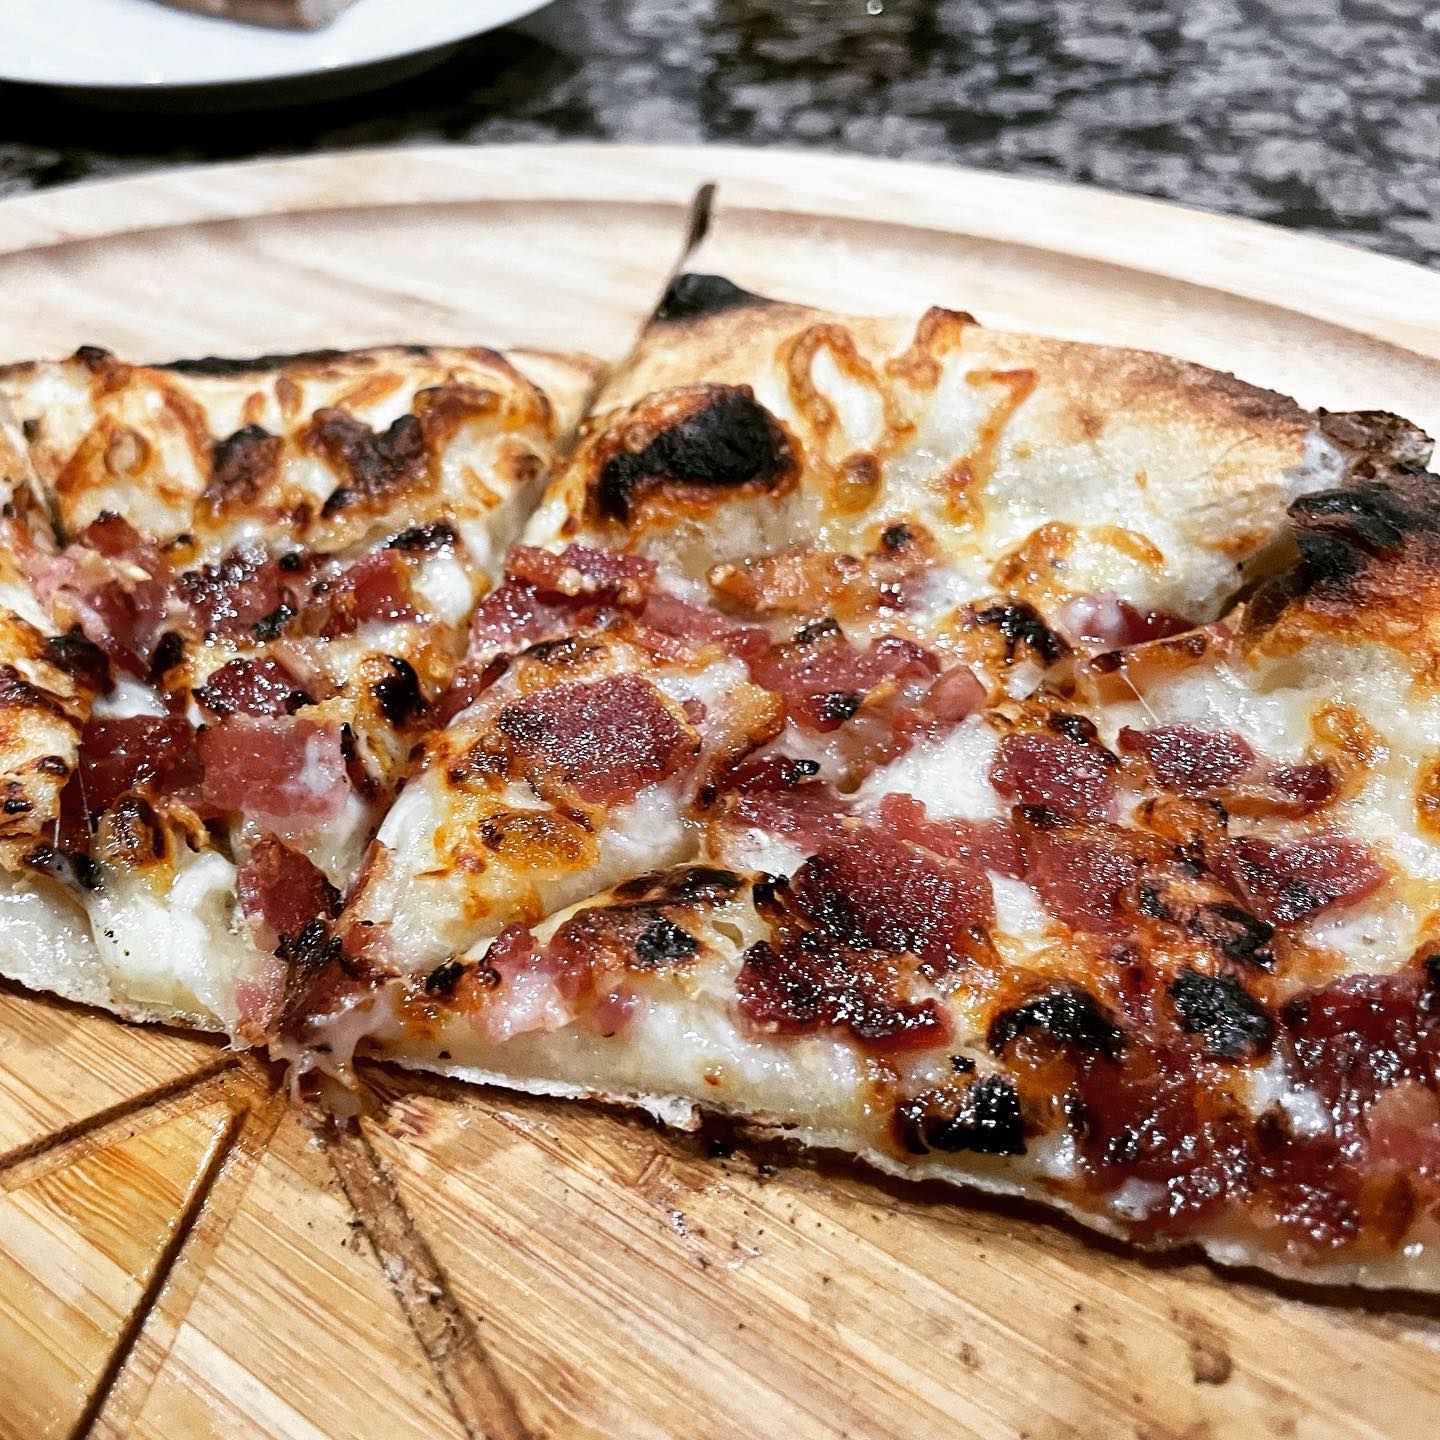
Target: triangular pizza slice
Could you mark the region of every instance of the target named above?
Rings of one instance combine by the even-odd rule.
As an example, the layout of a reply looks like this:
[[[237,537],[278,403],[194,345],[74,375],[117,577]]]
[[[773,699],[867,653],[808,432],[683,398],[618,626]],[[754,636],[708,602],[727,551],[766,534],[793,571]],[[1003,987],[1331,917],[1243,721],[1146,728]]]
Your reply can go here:
[[[33,911],[66,917],[48,951],[32,953],[5,933],[3,971],[142,1018],[177,1018],[259,1041],[277,1019],[292,972],[355,871],[435,700],[449,686],[476,599],[488,589],[598,378],[598,365],[578,358],[469,349],[398,348],[137,367],[90,348],[63,362],[9,366],[0,376],[59,540],[13,555],[81,682],[98,692],[76,741],[53,752],[57,807],[35,845],[11,847],[7,882]]]

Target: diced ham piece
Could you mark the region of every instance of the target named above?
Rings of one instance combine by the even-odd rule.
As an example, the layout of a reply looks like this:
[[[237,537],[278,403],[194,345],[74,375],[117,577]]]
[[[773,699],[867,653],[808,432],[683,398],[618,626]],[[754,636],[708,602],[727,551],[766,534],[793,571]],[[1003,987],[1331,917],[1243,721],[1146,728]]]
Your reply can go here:
[[[643,788],[669,778],[698,753],[698,741],[664,703],[655,687],[639,676],[627,674],[592,682],[573,682],[538,691],[501,711],[497,723],[523,761],[536,762],[554,772],[583,803],[608,804],[632,797]]]
[[[199,752],[205,771],[202,795],[205,804],[217,813],[234,812],[273,819],[287,834],[319,828],[339,816],[351,791],[339,732],[300,717],[264,718],[237,715],[204,729],[199,736]]]
[[[200,769],[196,748],[196,733],[187,720],[178,716],[137,716],[125,718],[94,718],[86,725],[80,744],[78,773],[66,788],[75,791],[84,808],[93,814],[114,804],[120,797],[138,788],[167,793],[200,783]]]
[[[1059,617],[1060,627],[1073,642],[1106,649],[1117,649],[1171,636],[1193,628],[1193,623],[1183,617],[1159,610],[1142,611],[1118,596],[1108,593],[1076,597],[1064,606]]]
[[[319,869],[307,858],[272,835],[266,835],[256,844],[238,874],[238,892],[243,913],[255,923],[263,948],[272,949],[284,937],[295,937],[313,920],[334,918],[339,894]]]
[[[749,659],[750,673],[755,682],[777,693],[786,703],[791,719],[802,728],[823,732],[836,729],[855,714],[871,691],[885,681],[934,675],[940,667],[934,656],[913,642],[891,635],[871,642],[865,649],[857,649],[847,641],[836,626],[812,635],[802,634],[802,638]]]
[[[1291,923],[1331,907],[1353,904],[1377,890],[1388,877],[1384,869],[1361,843],[1341,835],[1319,835],[1292,842],[1277,843],[1256,837],[1239,837],[1231,843],[1222,871],[1225,879],[1256,913],[1272,924]]]
[[[273,656],[262,656],[256,659],[240,658],[229,662],[215,671],[195,693],[197,701],[221,718],[237,713],[255,716],[286,716],[312,701],[297,678],[283,662]]]
[[[1149,763],[1158,781],[1164,788],[1185,794],[1195,794],[1230,783],[1251,767],[1256,757],[1250,745],[1238,734],[1208,731],[1184,724],[1176,724],[1141,731],[1126,727],[1119,732],[1118,746],[1123,752],[1143,755]]]
[[[1006,736],[1000,743],[989,777],[996,791],[1023,806],[1039,806],[1073,819],[1102,820],[1111,814],[1115,792],[1113,765],[1106,753],[1093,746],[1081,744],[1057,734],[1017,733]]]

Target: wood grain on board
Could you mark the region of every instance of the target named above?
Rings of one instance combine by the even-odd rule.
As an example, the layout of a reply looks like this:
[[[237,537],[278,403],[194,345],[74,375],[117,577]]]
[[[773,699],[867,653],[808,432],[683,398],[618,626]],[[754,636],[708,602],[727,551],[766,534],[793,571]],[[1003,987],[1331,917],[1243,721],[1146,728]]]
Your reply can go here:
[[[276,1074],[210,1040],[124,1026],[100,1014],[0,989],[0,1356],[0,1440],[73,1435],[337,1440],[341,1437],[883,1437],[1206,1440],[1253,1436],[1395,1440],[1433,1436],[1440,1393],[1440,1308],[1428,1301],[1307,1291],[1193,1264],[1138,1259],[1027,1209],[887,1182],[844,1165],[664,1133],[636,1117],[375,1071],[373,1107],[352,1134],[328,1138],[290,1106]],[[985,322],[1171,351],[1292,392],[1310,405],[1393,407],[1440,431],[1440,279],[1396,262],[1247,223],[1060,187],[880,162],[714,150],[522,146],[352,154],[149,176],[0,203],[0,359],[63,353],[86,341],[140,360],[406,340],[581,348],[618,360],[680,255],[696,187],[719,183],[710,234],[690,262],[781,297],[858,311],[966,307]]]

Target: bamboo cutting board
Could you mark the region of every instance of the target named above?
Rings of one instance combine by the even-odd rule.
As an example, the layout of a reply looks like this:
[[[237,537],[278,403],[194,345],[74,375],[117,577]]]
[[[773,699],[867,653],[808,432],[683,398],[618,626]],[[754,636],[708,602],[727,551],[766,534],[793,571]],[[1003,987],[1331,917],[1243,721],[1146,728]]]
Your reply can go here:
[[[1026,1208],[886,1181],[845,1165],[661,1131],[640,1117],[373,1071],[374,1107],[354,1134],[326,1139],[288,1104],[274,1072],[209,1040],[124,1025],[83,1009],[0,988],[0,1435],[338,1440],[342,1437],[722,1437],[1220,1440],[1224,1437],[1432,1437],[1440,1426],[1440,1304],[1305,1290],[1184,1261],[1138,1259]],[[1073,189],[881,162],[741,151],[526,146],[361,153],[149,176],[0,203],[0,361],[99,343],[138,360],[398,341],[519,343],[621,354],[681,252],[696,186],[718,182],[710,233],[691,262],[782,297],[864,311],[962,307],[991,323],[1169,350],[1334,408],[1390,407],[1440,432],[1440,279],[1397,262],[1252,224]]]

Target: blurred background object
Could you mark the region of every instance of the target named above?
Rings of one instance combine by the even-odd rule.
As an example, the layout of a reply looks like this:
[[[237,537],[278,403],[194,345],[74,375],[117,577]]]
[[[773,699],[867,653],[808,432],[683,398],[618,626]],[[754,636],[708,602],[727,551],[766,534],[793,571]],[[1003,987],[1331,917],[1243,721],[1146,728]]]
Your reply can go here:
[[[559,0],[529,20],[467,42],[422,74],[352,98],[298,105],[295,94],[265,93],[266,108],[242,115],[176,114],[180,99],[148,96],[152,110],[101,115],[62,92],[12,86],[0,90],[0,193],[171,164],[387,143],[593,139],[818,147],[1076,181],[1296,226],[1421,262],[1440,262],[1440,8],[1424,0],[862,0]],[[408,0],[359,0],[355,13]]]

